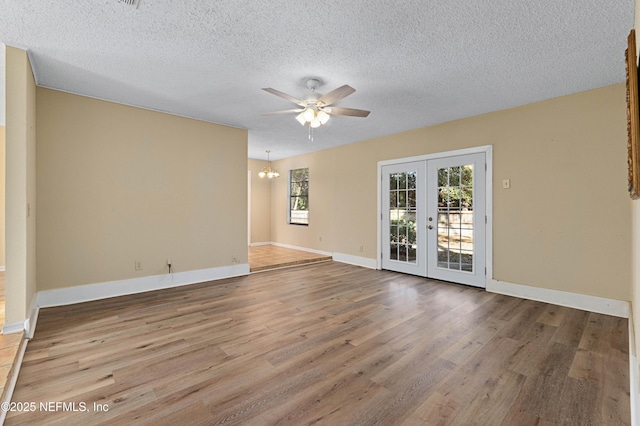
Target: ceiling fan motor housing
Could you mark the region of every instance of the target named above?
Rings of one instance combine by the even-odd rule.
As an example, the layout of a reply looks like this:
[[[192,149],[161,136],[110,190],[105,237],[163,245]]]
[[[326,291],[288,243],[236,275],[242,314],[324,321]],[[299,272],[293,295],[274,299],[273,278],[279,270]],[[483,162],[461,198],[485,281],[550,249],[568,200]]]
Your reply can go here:
[[[306,85],[309,90],[314,91],[322,84],[321,80],[317,78],[310,78],[309,80],[308,78]]]
[[[314,93],[307,94],[304,98],[304,102],[305,102],[307,107],[311,106],[316,105],[318,100],[320,99],[322,95],[314,92]]]

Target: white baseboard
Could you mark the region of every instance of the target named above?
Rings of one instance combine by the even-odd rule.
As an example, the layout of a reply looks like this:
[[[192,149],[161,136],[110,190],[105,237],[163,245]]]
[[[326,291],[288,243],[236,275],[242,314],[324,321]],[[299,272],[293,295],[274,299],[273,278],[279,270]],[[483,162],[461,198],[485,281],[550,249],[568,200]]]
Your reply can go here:
[[[359,266],[371,269],[377,269],[377,260],[369,258],[357,256],[341,253],[333,253],[333,260],[339,262]]]
[[[489,280],[486,287],[486,291],[538,301],[599,313],[625,318],[629,318],[629,302],[618,300],[556,290],[511,283],[495,280]]]
[[[60,306],[144,292],[169,288],[239,276],[248,275],[250,271],[249,264],[238,264],[236,265],[152,276],[116,281],[85,285],[59,289],[42,291],[37,293],[37,307],[43,307]]]
[[[332,256],[332,253],[330,252],[313,249],[296,246],[282,243],[275,242],[271,242],[270,244],[275,246],[292,249],[309,252],[328,256]]]
[[[250,247],[264,246],[268,245],[272,245],[272,243],[270,242],[255,242],[250,244]]]
[[[2,334],[13,334],[17,333],[22,332],[25,330],[25,321],[18,321],[20,322],[6,323],[4,324],[2,330]]]

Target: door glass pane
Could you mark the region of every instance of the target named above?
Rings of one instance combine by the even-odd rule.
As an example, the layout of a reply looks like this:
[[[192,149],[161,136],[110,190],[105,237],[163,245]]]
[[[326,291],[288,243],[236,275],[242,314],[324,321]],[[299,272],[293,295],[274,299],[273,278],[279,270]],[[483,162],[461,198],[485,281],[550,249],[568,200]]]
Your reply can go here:
[[[389,225],[390,233],[389,237],[390,249],[390,259],[402,262],[417,264],[417,241],[416,236],[417,224],[416,215],[417,211],[416,196],[416,185],[417,171],[408,171],[410,172],[393,173],[389,175]]]
[[[397,182],[397,187],[399,190],[403,190],[407,188],[407,173],[399,173],[395,175],[398,177]]]
[[[437,267],[446,269],[473,272],[474,239],[473,216],[473,165],[458,166],[438,169],[438,218],[437,222],[438,238],[438,256]]]
[[[408,173],[407,182],[408,180],[407,188],[410,189],[416,189],[416,183],[417,171],[413,171]]]
[[[445,168],[442,168],[438,170],[438,187],[443,187],[448,185],[448,173],[449,169]]]
[[[398,207],[405,209],[407,206],[407,195],[405,190],[399,190],[398,193]]]
[[[396,190],[397,188],[397,179],[396,174],[389,174],[389,187],[390,191]]]
[[[393,260],[397,260],[398,256],[397,249],[398,251],[398,244],[391,243],[390,246],[390,259]]]
[[[452,167],[450,168],[449,169],[449,186],[456,187],[460,185],[460,171],[461,167]]]
[[[448,251],[443,248],[439,246],[438,249],[438,267],[442,268],[446,268],[448,265]]]
[[[407,197],[407,201],[408,207],[415,209],[416,207],[416,190],[414,189],[412,190],[408,190]]]

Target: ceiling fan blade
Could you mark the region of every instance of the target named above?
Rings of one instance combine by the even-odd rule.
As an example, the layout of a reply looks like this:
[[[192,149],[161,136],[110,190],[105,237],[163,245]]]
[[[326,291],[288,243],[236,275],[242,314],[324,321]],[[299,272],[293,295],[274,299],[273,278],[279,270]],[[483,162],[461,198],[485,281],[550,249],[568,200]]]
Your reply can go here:
[[[262,116],[277,115],[281,114],[298,113],[304,111],[303,107],[298,109],[294,109],[284,110],[272,112],[263,113],[261,114]]]
[[[333,115],[351,116],[356,117],[367,117],[370,113],[370,111],[363,110],[350,108],[333,107],[329,108],[322,109],[326,112]]]
[[[282,98],[299,105],[304,106],[304,102],[301,100],[293,97],[287,94],[272,88],[264,88],[261,90],[263,90],[270,93]]]
[[[355,92],[355,89],[354,89],[348,85],[344,85],[326,94],[320,98],[317,102],[319,104],[323,104],[326,106],[330,105],[337,101],[346,97]]]

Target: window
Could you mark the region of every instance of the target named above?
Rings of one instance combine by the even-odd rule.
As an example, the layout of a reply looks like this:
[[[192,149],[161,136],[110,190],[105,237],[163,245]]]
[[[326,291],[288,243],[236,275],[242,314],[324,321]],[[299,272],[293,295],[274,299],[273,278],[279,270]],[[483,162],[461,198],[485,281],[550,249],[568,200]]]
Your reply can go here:
[[[292,224],[308,225],[309,221],[309,202],[308,198],[309,180],[309,168],[302,168],[289,171],[289,223]]]

